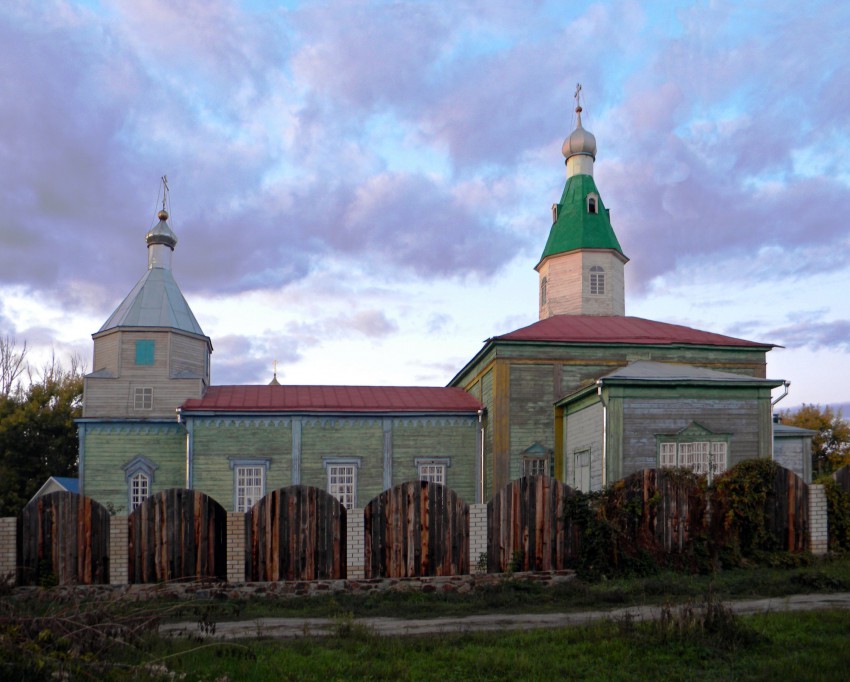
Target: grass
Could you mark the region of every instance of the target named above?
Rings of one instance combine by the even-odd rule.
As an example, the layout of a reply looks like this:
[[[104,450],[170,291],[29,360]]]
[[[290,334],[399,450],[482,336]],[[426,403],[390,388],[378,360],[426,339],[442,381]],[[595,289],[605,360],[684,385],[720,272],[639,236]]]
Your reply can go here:
[[[166,641],[157,652],[174,674],[189,681],[286,680],[549,680],[560,679],[609,680],[661,679],[672,680],[761,680],[770,678],[820,680],[844,679],[850,662],[850,649],[846,645],[850,627],[850,613],[829,611],[816,613],[770,614],[731,620],[715,631],[670,629],[657,623],[608,622],[577,628],[506,633],[474,633],[411,638],[407,637],[384,638],[356,629],[331,638],[225,644],[183,653],[192,643]]]
[[[222,602],[169,602],[163,620],[174,621],[193,619],[204,614],[218,621],[251,619],[265,617],[333,617],[341,613],[350,613],[357,617],[392,617],[423,618],[470,615],[497,611],[502,613],[565,612],[696,599],[709,592],[724,600],[764,597],[775,597],[812,592],[850,591],[850,558],[812,560],[810,565],[790,567],[763,567],[727,570],[708,575],[695,575],[663,571],[654,575],[596,582],[586,582],[578,579],[552,587],[544,587],[540,583],[508,578],[498,585],[466,594],[433,592],[337,593],[312,597],[308,599],[273,595]]]
[[[578,580],[549,588],[513,577],[496,586],[469,594],[405,592],[362,594],[341,593],[309,598],[262,597],[248,600],[123,602],[79,598],[59,599],[55,590],[35,590],[27,600],[13,594],[0,595],[0,680],[56,679],[57,670],[69,673],[64,679],[176,679],[217,681],[299,679],[445,680],[560,679],[761,679],[782,675],[784,679],[841,679],[850,667],[850,612],[771,614],[742,619],[721,610],[711,623],[671,619],[639,625],[627,619],[567,629],[503,633],[476,633],[422,637],[378,637],[353,619],[357,617],[382,616],[419,618],[482,613],[563,612],[635,605],[698,602],[710,595],[714,603],[735,598],[772,597],[811,592],[850,591],[850,558],[836,558],[800,566],[727,570],[706,577],[673,573],[589,583]],[[250,620],[270,616],[335,617],[335,636],[284,641],[256,639],[238,643],[162,639],[156,633],[157,621],[195,620],[208,635],[218,622],[230,619]]]

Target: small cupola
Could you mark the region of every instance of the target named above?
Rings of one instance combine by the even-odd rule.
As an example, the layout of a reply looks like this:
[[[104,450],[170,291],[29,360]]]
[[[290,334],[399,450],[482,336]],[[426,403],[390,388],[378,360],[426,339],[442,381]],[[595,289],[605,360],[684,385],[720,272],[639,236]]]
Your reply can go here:
[[[164,175],[162,179],[163,189],[163,196],[162,207],[157,216],[159,222],[147,233],[145,237],[148,248],[148,269],[160,268],[171,269],[172,255],[178,239],[167,223],[169,216],[166,206],[168,191],[167,179]]]
[[[597,143],[594,135],[583,128],[581,117],[583,109],[580,103],[581,84],[578,84],[575,92],[576,106],[575,110],[577,118],[576,127],[573,131],[564,141],[562,148],[562,153],[565,158],[565,163],[567,167],[567,178],[577,175],[593,175],[593,164],[595,160],[597,151]]]

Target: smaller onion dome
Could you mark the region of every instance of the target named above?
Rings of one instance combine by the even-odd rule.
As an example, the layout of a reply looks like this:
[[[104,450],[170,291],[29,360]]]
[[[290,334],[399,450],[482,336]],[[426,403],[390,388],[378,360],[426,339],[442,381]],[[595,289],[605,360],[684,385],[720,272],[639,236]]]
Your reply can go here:
[[[562,153],[566,159],[578,155],[584,155],[589,156],[595,161],[597,146],[595,136],[591,133],[582,127],[581,118],[582,107],[578,105],[576,109],[577,117],[577,124],[576,128],[565,140],[562,147]]]
[[[150,230],[146,235],[146,240],[148,247],[157,244],[162,244],[168,246],[173,250],[177,242],[177,237],[166,222],[169,217],[167,211],[163,209],[158,213],[159,223]]]

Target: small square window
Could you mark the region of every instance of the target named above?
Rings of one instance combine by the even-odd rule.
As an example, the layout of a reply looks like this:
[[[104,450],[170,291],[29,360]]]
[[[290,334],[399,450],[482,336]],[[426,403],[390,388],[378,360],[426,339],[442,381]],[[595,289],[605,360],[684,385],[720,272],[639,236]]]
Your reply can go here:
[[[427,481],[444,485],[446,480],[446,465],[441,463],[418,464],[419,481]]]
[[[155,342],[152,340],[137,340],[135,343],[135,365],[154,365],[154,358]]]
[[[152,410],[152,403],[153,389],[150,387],[136,387],[134,393],[134,410]]]
[[[523,472],[525,476],[537,476],[548,475],[548,459],[541,457],[528,457],[523,460]]]

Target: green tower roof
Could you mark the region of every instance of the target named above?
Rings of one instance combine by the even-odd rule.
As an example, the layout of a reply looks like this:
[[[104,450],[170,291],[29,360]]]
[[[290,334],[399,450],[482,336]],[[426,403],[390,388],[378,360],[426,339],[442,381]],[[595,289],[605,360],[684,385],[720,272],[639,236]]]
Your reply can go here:
[[[610,249],[618,252],[625,257],[611,225],[609,214],[602,202],[592,175],[580,174],[568,177],[560,202],[557,206],[557,219],[553,224],[544,250],[540,262],[549,256],[581,249]],[[590,193],[595,193],[597,197],[597,209],[595,213],[589,212],[587,198]]]

